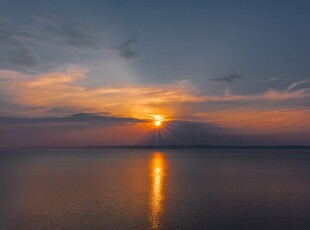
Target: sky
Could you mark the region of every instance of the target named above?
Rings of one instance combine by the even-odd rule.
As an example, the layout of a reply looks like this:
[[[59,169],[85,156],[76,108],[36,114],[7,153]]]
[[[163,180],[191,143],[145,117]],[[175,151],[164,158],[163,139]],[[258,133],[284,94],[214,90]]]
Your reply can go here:
[[[232,1],[189,1],[95,0],[37,1],[0,0],[0,147],[47,146],[136,145],[177,145],[181,144],[232,145],[310,145],[310,18],[308,1],[242,1],[238,0]],[[164,119],[160,127],[154,127],[154,115],[159,115]]]

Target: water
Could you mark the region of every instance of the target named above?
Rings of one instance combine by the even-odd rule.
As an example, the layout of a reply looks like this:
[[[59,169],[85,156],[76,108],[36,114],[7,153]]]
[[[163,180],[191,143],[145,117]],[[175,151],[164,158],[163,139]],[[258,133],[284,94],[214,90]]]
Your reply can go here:
[[[159,151],[145,150],[60,149],[0,150],[0,230],[75,229],[204,229],[251,230],[262,229],[310,229],[310,153],[306,150],[166,150]]]

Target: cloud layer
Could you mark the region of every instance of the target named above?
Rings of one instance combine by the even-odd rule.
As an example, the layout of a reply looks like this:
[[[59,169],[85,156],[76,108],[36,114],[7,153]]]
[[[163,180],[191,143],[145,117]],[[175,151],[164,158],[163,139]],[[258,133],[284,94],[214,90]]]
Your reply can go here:
[[[24,44],[23,40],[29,38],[29,35],[15,27],[8,21],[0,17],[0,54],[1,52],[0,61],[0,69],[11,69],[22,70],[25,68],[33,69],[36,66],[38,61],[37,58],[31,50]]]
[[[35,125],[64,124],[81,124],[79,125],[88,124],[86,125],[93,124],[102,126],[115,125],[121,125],[138,123],[143,121],[131,118],[115,117],[84,113],[79,113],[77,114],[73,114],[68,116],[60,117],[24,117],[4,116],[0,116],[0,125]]]
[[[42,47],[50,47],[52,50],[56,45],[63,56],[66,56],[66,52],[71,52],[71,54],[77,51],[83,52],[112,51],[116,52],[120,57],[126,60],[139,57],[139,55],[134,49],[134,45],[138,44],[136,39],[128,39],[115,48],[109,48],[109,44],[106,44],[104,31],[92,26],[88,26],[73,20],[64,19],[51,15],[53,16],[37,16],[33,17],[32,24],[22,27],[17,26],[9,20],[0,17],[0,50],[1,54],[0,59],[0,69],[8,70],[12,70],[31,73],[30,72],[46,71],[46,66],[52,67],[55,60],[50,63],[41,63],[41,56],[46,56],[46,51],[42,50]]]
[[[29,75],[11,71],[0,71],[0,78],[2,82],[0,89],[5,96],[7,104],[22,106],[23,110],[19,115],[36,116],[47,116],[52,112],[59,115],[64,115],[71,111],[87,113],[104,113],[118,117],[129,117],[137,119],[146,119],[155,114],[161,114],[168,119],[178,119],[199,122],[205,122],[220,125],[224,127],[236,129],[240,132],[298,132],[303,132],[310,128],[308,103],[310,96],[310,90],[304,82],[290,85],[284,91],[269,90],[262,94],[246,95],[239,95],[228,93],[221,96],[215,96],[199,93],[188,81],[164,86],[136,84],[124,86],[101,86],[88,88],[85,84],[87,77],[87,70],[75,69],[36,75]]]
[[[54,16],[36,17],[36,21],[40,24],[38,26],[39,30],[36,31],[37,35],[36,39],[42,39],[46,42],[50,42],[65,48],[68,47],[84,50],[90,50],[94,51],[105,48],[104,40],[102,31],[91,28],[93,27],[86,26],[77,22],[72,21],[68,20],[63,20]]]

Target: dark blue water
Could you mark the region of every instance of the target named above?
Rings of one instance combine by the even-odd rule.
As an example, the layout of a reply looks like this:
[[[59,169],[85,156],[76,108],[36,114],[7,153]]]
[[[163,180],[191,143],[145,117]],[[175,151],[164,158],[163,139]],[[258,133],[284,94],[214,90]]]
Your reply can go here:
[[[160,151],[144,150],[57,149],[0,150],[0,230],[10,229],[14,230],[23,229],[35,230],[48,229],[198,229],[250,230],[263,229],[310,229],[310,152],[305,150],[172,150],[164,150]]]

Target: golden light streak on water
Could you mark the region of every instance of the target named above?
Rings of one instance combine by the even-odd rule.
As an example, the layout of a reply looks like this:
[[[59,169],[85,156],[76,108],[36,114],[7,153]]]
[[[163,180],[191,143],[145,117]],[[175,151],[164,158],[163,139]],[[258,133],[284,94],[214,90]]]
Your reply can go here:
[[[162,203],[163,205],[164,197],[164,183],[165,171],[166,165],[163,153],[159,152],[155,152],[152,156],[151,161],[151,182],[150,207],[150,221],[151,229],[160,229],[161,223],[161,217],[163,210]]]

